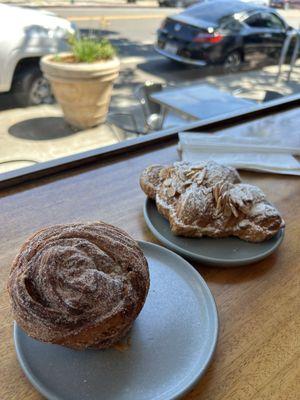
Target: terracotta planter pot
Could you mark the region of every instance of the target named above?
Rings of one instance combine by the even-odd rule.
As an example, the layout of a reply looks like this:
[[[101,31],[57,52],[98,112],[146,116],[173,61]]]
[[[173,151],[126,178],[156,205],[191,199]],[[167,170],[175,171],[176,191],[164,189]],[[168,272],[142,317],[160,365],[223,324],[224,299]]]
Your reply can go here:
[[[52,54],[42,57],[41,64],[41,68],[45,76],[50,82],[54,95],[61,106],[63,110],[66,121],[77,128],[90,128],[99,124],[105,121],[110,102],[113,85],[118,76],[120,67],[119,59],[115,58],[108,61],[89,63],[81,63],[57,62]],[[70,53],[59,54],[62,60],[71,56]]]

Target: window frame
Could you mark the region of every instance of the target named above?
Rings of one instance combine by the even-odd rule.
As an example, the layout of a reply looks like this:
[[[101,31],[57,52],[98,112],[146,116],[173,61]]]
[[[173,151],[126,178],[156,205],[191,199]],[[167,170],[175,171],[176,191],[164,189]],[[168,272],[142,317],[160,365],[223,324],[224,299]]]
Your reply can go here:
[[[72,169],[102,161],[108,158],[126,154],[143,149],[147,152],[147,148],[154,144],[163,143],[176,140],[178,136],[178,132],[187,131],[214,132],[214,131],[258,119],[263,117],[292,109],[300,106],[300,94],[290,95],[282,98],[253,106],[247,111],[239,111],[228,114],[224,114],[216,117],[186,124],[186,125],[179,128],[174,127],[169,129],[160,131],[136,138],[124,141],[116,144],[79,153],[69,156],[63,157],[7,172],[0,174],[0,189],[2,189],[40,178],[48,176]]]

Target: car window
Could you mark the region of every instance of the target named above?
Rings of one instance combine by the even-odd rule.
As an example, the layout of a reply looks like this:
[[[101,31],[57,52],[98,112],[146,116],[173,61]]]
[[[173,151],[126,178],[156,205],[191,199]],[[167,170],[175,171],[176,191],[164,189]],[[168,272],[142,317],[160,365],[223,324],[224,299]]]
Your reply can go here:
[[[275,15],[276,14],[262,13],[257,13],[251,16],[245,21],[248,26],[255,28],[275,29],[279,30],[278,29],[282,30],[284,29],[284,25],[280,18]]]
[[[255,28],[267,28],[266,24],[265,26],[265,20],[264,22],[263,15],[260,13],[255,13],[257,14],[252,15],[248,18],[245,21],[248,26]]]
[[[266,25],[267,25],[267,28],[272,29],[278,29],[283,30],[285,27],[281,19],[274,14],[264,14],[263,17],[264,20]]]
[[[241,29],[241,23],[232,16],[227,16],[220,20],[219,23],[221,25],[219,25],[221,29],[235,31],[237,31]]]

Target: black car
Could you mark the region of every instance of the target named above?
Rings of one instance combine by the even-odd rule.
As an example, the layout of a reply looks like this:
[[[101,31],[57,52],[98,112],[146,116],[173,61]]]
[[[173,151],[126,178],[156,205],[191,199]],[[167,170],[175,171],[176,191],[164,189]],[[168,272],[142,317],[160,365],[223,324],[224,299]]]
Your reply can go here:
[[[158,0],[158,3],[160,7],[188,7],[198,2],[198,0]]]
[[[202,66],[210,64],[222,64],[227,71],[237,71],[243,62],[254,61],[264,62],[269,61],[277,62],[288,31],[292,28],[279,16],[275,10],[268,7],[258,6],[252,3],[247,3],[236,1],[213,1],[194,6],[178,14],[164,20],[158,32],[157,44],[155,48],[157,52],[169,58],[180,62]]]

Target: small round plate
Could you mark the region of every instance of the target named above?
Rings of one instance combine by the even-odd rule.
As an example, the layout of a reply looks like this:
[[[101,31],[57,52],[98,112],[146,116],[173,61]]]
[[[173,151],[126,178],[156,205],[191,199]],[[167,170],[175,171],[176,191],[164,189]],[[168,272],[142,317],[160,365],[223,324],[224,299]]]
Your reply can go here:
[[[282,242],[284,235],[284,231],[283,227],[273,238],[260,243],[253,243],[244,241],[235,237],[231,237],[219,239],[206,237],[200,238],[189,238],[176,236],[171,232],[169,223],[158,211],[155,203],[152,199],[147,199],[144,206],[144,217],[147,224],[154,236],[168,248],[186,257],[200,262],[204,264],[222,267],[235,267],[249,264],[260,261],[274,252]]]
[[[160,246],[145,242],[139,242],[149,264],[150,276],[150,289],[146,302],[131,331],[129,349],[123,352],[114,349],[77,351],[60,346],[42,343],[29,337],[16,324],[14,330],[14,340],[18,359],[23,370],[32,384],[49,400],[96,400],[100,399],[111,400],[160,400],[177,399],[189,390],[204,373],[212,358],[216,346],[218,330],[218,316],[213,296],[203,279],[189,263],[174,253]]]

